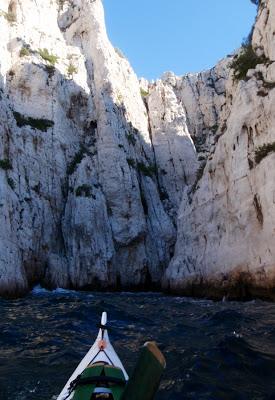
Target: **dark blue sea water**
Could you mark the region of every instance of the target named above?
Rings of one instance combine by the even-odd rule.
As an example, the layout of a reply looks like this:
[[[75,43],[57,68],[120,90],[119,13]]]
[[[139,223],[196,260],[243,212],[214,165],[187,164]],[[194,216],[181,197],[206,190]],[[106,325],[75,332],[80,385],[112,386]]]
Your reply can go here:
[[[275,304],[261,301],[254,301],[246,303],[228,302],[217,302],[170,297],[159,294],[128,294],[78,293],[59,290],[52,292],[37,290],[26,298],[12,301],[0,300],[0,400],[49,400],[55,398],[74,369],[94,341],[101,312],[107,310],[109,317],[109,324],[114,328],[110,335],[114,346],[130,374],[136,360],[139,349],[145,341],[155,339],[167,358],[167,367],[157,398],[159,400],[182,400],[186,399],[207,400],[221,399],[228,400],[252,400],[275,399]]]

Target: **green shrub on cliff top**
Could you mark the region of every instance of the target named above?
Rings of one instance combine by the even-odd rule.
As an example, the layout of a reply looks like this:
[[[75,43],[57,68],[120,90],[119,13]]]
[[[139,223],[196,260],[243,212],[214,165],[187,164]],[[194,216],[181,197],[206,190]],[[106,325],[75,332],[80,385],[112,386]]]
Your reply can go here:
[[[45,48],[43,49],[38,49],[38,52],[41,57],[51,65],[54,66],[57,61],[58,61],[58,57],[56,55],[50,54],[48,50]]]
[[[76,66],[71,62],[70,62],[68,67],[67,68],[67,73],[70,78],[73,78],[73,75],[79,72],[78,71],[78,70]]]
[[[145,97],[149,95],[149,92],[145,90],[142,88],[140,88],[140,93],[142,97]]]
[[[31,55],[30,54],[30,50],[26,47],[22,47],[20,51],[19,55],[21,58],[27,56]]]
[[[264,56],[258,56],[254,50],[251,44],[243,44],[242,48],[239,54],[240,55],[235,56],[235,57],[229,67],[233,69],[234,80],[246,80],[247,73],[249,69],[255,69],[255,68],[258,64],[262,64],[268,62],[268,59]]]

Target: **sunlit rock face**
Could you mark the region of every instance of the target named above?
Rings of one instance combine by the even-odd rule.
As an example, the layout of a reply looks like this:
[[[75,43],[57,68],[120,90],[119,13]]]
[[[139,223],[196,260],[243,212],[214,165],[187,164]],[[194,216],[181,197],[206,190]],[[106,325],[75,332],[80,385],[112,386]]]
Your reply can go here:
[[[184,110],[179,106],[172,90],[167,87],[170,98],[163,106],[171,113],[163,122],[159,133],[152,129],[146,101],[140,90],[139,82],[128,62],[111,45],[106,34],[103,8],[100,0],[57,1],[47,0],[0,0],[0,31],[1,35],[0,54],[1,87],[0,110],[1,114],[0,179],[1,226],[0,237],[0,295],[16,295],[26,292],[36,281],[50,287],[97,288],[144,288],[159,284],[172,255],[176,238],[176,214],[185,184],[192,182],[197,164],[196,150],[189,134]],[[152,95],[149,107],[157,107],[161,99]],[[162,143],[162,138],[167,133],[168,140]],[[165,153],[170,146],[168,160]]]
[[[185,294],[240,297],[248,292],[260,294],[273,287],[274,251],[272,246],[274,221],[273,158],[272,145],[274,141],[274,84],[275,79],[273,26],[274,2],[262,0],[253,36],[253,45],[259,56],[265,56],[269,61],[248,72],[248,81],[235,82],[232,78],[231,57],[224,59],[209,71],[178,77],[168,72],[159,80],[149,83],[144,79],[138,80],[129,63],[119,51],[112,46],[107,37],[101,0],[0,0],[0,223],[0,295],[15,296],[26,293],[36,282],[51,288],[57,287],[93,289],[149,289],[162,287]],[[265,145],[269,146],[260,162],[256,152]]]
[[[259,12],[254,31],[252,45],[258,54],[266,56],[267,61],[248,72],[246,81],[234,82],[231,75],[225,82],[224,113],[220,115],[224,120],[223,126],[214,149],[207,158],[206,164],[197,183],[190,189],[185,190],[178,218],[178,234],[175,254],[166,272],[163,282],[165,287],[178,292],[195,295],[205,295],[215,297],[227,296],[233,298],[255,296],[273,296],[275,284],[275,262],[274,235],[275,219],[274,156],[275,142],[275,102],[274,23],[275,3],[271,1],[261,1]]]
[[[275,8],[274,1],[270,0],[259,1],[259,8],[255,28],[253,34],[253,39],[254,47],[260,52],[262,51],[269,60],[275,61],[275,42],[274,37],[275,15]]]

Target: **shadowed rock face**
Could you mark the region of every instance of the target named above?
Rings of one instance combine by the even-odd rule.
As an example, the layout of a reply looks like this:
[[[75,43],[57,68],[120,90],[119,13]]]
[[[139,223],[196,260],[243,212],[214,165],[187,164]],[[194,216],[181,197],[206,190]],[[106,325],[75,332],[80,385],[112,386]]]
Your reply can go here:
[[[107,37],[101,0],[52,1],[48,0],[0,0],[1,17],[0,70],[0,220],[0,295],[16,296],[26,292],[37,282],[52,288],[57,287],[97,289],[151,289],[163,286],[179,293],[198,295],[238,297],[249,294],[273,289],[273,206],[272,151],[258,164],[255,160],[255,149],[274,140],[274,93],[272,85],[264,84],[275,80],[273,63],[264,64],[249,72],[247,82],[233,83],[229,57],[210,70],[181,77],[168,73],[154,83],[138,80],[127,60],[113,48]],[[253,39],[254,47],[272,61],[274,42],[271,33],[274,10],[271,1],[261,1]]]

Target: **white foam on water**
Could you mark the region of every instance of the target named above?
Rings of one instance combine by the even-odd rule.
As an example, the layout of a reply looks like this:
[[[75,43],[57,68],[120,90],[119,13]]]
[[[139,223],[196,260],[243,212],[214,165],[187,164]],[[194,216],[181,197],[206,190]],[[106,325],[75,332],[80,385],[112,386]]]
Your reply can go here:
[[[41,295],[48,294],[46,295],[67,294],[75,294],[81,293],[74,290],[65,289],[61,288],[57,288],[53,290],[49,290],[44,288],[40,285],[36,285],[31,292],[34,295]]]
[[[41,285],[38,285],[34,287],[31,292],[33,294],[45,294],[50,293],[50,291],[46,289],[41,287]]]

